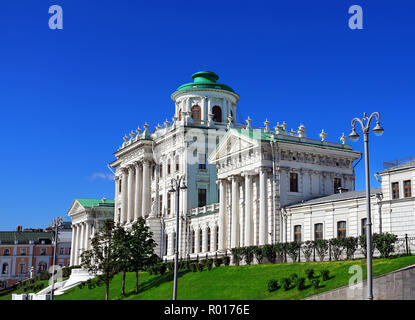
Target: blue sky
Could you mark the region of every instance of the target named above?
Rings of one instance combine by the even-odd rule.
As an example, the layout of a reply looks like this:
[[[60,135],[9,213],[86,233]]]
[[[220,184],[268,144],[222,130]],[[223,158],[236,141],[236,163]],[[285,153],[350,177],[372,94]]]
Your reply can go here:
[[[18,224],[27,227],[46,227],[55,216],[65,216],[74,197],[113,198],[114,184],[108,177],[107,164],[114,159],[113,153],[121,145],[123,135],[147,121],[152,127],[172,117],[174,109],[170,96],[180,84],[190,82],[192,73],[203,70],[211,70],[219,74],[221,82],[228,84],[240,95],[238,121],[251,116],[254,125],[261,125],[267,117],[273,126],[285,120],[290,130],[302,123],[306,126],[308,137],[317,139],[322,128],[328,133],[327,140],[337,142],[342,133],[349,134],[351,118],[376,111],[381,113],[385,133],[381,138],[371,135],[371,169],[373,173],[382,169],[383,161],[415,154],[413,125],[415,92],[414,3],[405,0],[303,1],[137,1],[23,0],[19,1],[5,0],[0,5],[0,133],[1,139],[0,230],[13,230]],[[348,8],[354,4],[362,5],[364,15],[364,30],[348,29]],[[63,7],[63,30],[50,30],[48,7],[54,3]],[[364,161],[357,166],[357,189],[364,189]],[[354,150],[363,151],[363,142],[353,143]],[[376,180],[372,177],[372,185],[377,186]]]

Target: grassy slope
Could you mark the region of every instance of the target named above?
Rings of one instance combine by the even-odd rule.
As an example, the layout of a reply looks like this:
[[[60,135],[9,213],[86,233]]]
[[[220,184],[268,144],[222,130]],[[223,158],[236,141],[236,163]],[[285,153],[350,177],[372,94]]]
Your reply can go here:
[[[0,300],[11,300],[12,298],[12,294],[21,294],[26,292],[24,292],[23,288],[20,288],[12,291],[8,291],[4,294],[1,294],[0,296]],[[39,283],[43,283],[44,285],[43,289],[47,287],[49,284],[48,285],[49,280],[38,280],[40,281],[36,281],[33,285],[35,286],[41,284]],[[29,291],[25,293],[32,293],[34,291],[30,290]]]
[[[347,273],[351,265],[362,265],[364,279],[366,275],[366,267],[365,260],[354,260],[352,261],[319,262],[280,264],[269,264],[237,267],[233,266],[214,268],[210,271],[196,272],[188,272],[182,271],[179,278],[178,299],[185,299],[205,300],[216,299],[223,300],[230,299],[254,300],[273,299],[300,299],[342,286],[347,285],[351,274]],[[121,298],[127,300],[147,299],[151,300],[172,299],[172,274],[167,274],[163,276],[148,275],[147,273],[140,273],[140,292],[137,296],[134,292],[135,280],[135,273],[127,273],[126,296]],[[330,280],[323,282],[319,289],[313,289],[308,279],[306,283],[307,288],[299,292],[296,287],[284,292],[281,288],[271,294],[267,290],[267,281],[271,279],[279,280],[284,277],[288,277],[294,272],[303,277],[307,268],[313,268],[318,276],[320,270],[327,268],[332,276]],[[378,276],[409,265],[415,264],[415,256],[387,259],[374,259],[373,266],[374,276]],[[89,290],[86,285],[83,289],[74,288],[64,295],[55,297],[59,300],[99,300],[105,298],[105,287],[101,286]],[[121,276],[119,273],[112,281],[110,289],[110,299],[120,299]]]

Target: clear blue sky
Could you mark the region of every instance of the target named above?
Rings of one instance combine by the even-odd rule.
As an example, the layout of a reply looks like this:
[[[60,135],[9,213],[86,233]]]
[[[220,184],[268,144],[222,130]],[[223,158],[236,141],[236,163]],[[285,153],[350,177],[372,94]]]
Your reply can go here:
[[[114,197],[114,184],[105,175],[109,173],[106,165],[114,159],[113,154],[121,144],[123,135],[147,121],[152,127],[172,117],[174,109],[170,96],[179,85],[191,81],[191,73],[209,69],[220,75],[220,81],[227,84],[240,94],[239,115],[243,120],[249,115],[256,125],[261,125],[267,116],[273,126],[285,120],[290,130],[302,123],[306,126],[308,137],[316,138],[323,127],[328,134],[327,140],[337,142],[342,133],[349,134],[351,119],[366,112],[380,111],[385,132],[381,138],[371,136],[371,168],[373,173],[382,169],[383,161],[415,154],[414,143],[415,4],[408,0],[298,1],[159,1],[3,0],[0,5],[0,135],[1,139],[0,230],[13,230],[17,224],[26,227],[46,227],[55,216],[65,216],[75,197]],[[348,29],[348,7],[353,4],[362,5],[364,13],[364,30]],[[63,30],[50,30],[48,7],[54,3],[63,7]],[[364,161],[357,166],[357,189],[364,189]],[[356,150],[363,151],[363,141],[352,144]]]

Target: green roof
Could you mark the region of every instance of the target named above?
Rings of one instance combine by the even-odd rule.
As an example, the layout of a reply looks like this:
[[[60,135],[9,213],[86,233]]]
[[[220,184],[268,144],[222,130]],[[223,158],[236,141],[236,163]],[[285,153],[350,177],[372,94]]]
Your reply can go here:
[[[104,199],[106,200],[100,199],[92,199],[78,198],[74,200],[78,201],[84,208],[91,208],[99,206],[114,206],[114,202],[115,203],[113,199]]]
[[[175,92],[194,89],[205,88],[219,89],[227,91],[234,93],[234,90],[230,87],[224,84],[216,82],[219,78],[219,76],[213,72],[209,71],[201,71],[192,75],[194,82],[181,85]]]
[[[19,244],[29,244],[29,241],[33,241],[37,244],[41,244],[41,240],[46,240],[45,244],[50,244],[53,237],[52,232],[39,232],[23,231],[19,232],[15,231],[0,231],[0,238],[1,244],[14,244],[17,239]]]

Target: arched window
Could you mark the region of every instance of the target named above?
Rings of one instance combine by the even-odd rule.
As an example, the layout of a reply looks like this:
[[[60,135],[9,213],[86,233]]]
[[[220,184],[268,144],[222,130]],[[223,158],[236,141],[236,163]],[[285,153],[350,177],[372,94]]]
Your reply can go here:
[[[215,106],[212,108],[213,120],[213,121],[218,122],[222,122],[222,111],[220,107],[219,106]]]
[[[3,252],[4,256],[9,256],[10,254],[10,250],[6,248],[5,250],[4,248],[4,254]]]
[[[172,235],[173,237],[172,252],[172,254],[175,254],[176,248],[176,235],[175,231]]]
[[[2,267],[2,274],[7,274],[9,273],[8,268],[8,263],[4,263]]]
[[[219,226],[216,226],[216,247],[215,245],[216,250],[218,250],[218,246],[219,234]]]
[[[44,271],[47,269],[47,265],[45,261],[44,263],[43,261],[39,263],[38,266],[38,270],[39,272]]]
[[[201,116],[201,110],[200,106],[196,105],[194,105],[191,110],[192,114],[192,118],[193,118],[195,124],[200,124]]]
[[[203,239],[202,230],[199,230],[199,252],[202,252],[202,247]]]
[[[170,175],[171,173],[171,161],[169,158],[167,166],[167,174]]]
[[[211,247],[211,230],[209,226],[207,229],[207,251],[210,252],[211,250],[210,251]]]
[[[179,109],[178,114],[178,120],[181,121],[182,119],[182,111],[183,110]]]
[[[165,234],[165,244],[164,251],[164,255],[167,255],[168,247],[168,236],[169,235]]]

